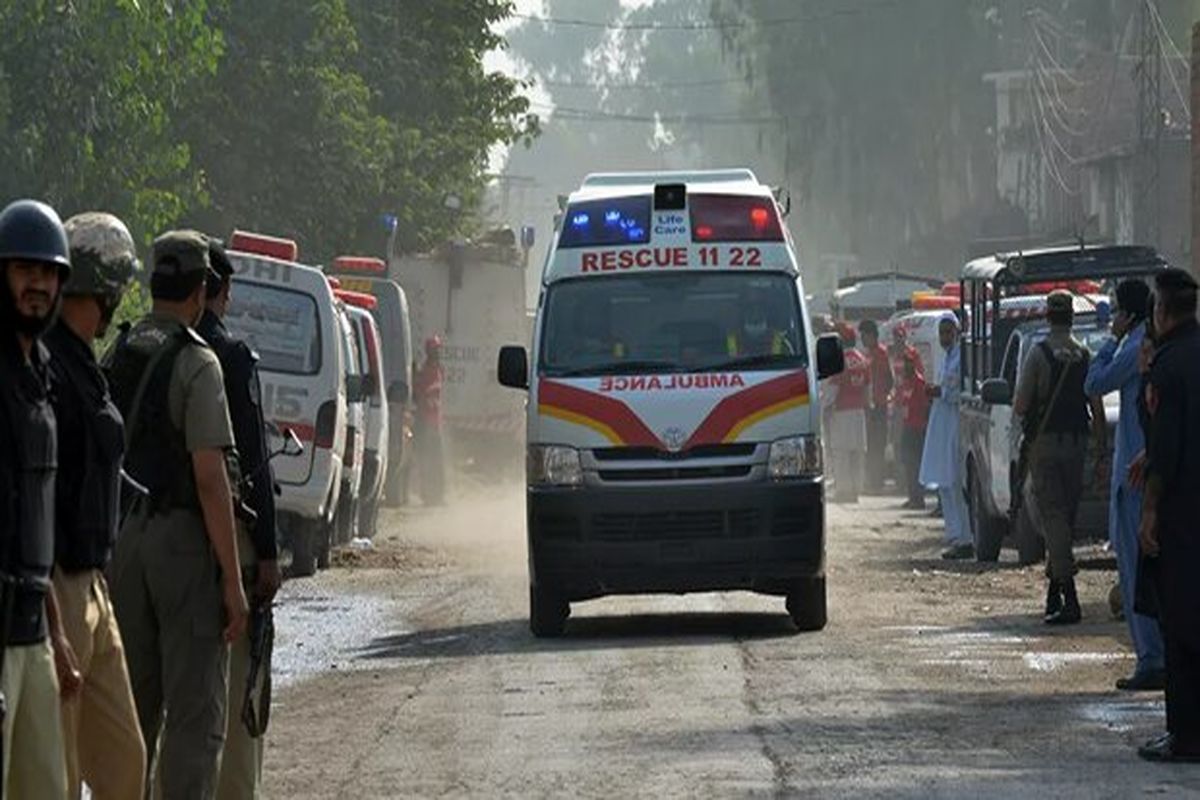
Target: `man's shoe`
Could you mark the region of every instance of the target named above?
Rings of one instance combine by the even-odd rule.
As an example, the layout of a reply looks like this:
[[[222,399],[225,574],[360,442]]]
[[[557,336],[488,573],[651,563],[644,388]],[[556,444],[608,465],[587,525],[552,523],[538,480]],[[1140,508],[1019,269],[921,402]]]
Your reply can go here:
[[[974,547],[970,544],[959,544],[951,547],[944,551],[941,556],[943,560],[953,561],[962,560],[969,560],[974,558]]]
[[[1044,614],[1047,619],[1057,614],[1061,611],[1063,604],[1062,590],[1060,584],[1051,578],[1048,583]]]
[[[1200,749],[1184,748],[1179,747],[1174,736],[1167,734],[1148,741],[1138,749],[1138,755],[1145,760],[1162,763],[1200,763]]]
[[[1082,617],[1081,610],[1078,600],[1075,584],[1073,578],[1060,582],[1063,598],[1062,606],[1055,613],[1048,615],[1043,619],[1047,625],[1068,625],[1080,623]]]
[[[1135,672],[1132,676],[1116,680],[1116,689],[1123,691],[1137,692],[1146,691],[1161,691],[1165,689],[1166,677],[1165,670],[1148,670]]]

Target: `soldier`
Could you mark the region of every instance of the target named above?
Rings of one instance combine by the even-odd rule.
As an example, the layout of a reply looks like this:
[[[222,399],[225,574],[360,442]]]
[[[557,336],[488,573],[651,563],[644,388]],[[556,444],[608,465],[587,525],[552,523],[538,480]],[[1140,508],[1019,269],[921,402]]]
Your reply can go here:
[[[1048,554],[1047,565],[1048,586],[1044,620],[1049,625],[1077,624],[1082,617],[1074,580],[1073,530],[1082,489],[1089,423],[1089,401],[1083,390],[1090,359],[1088,351],[1070,335],[1074,318],[1072,293],[1058,289],[1047,297],[1048,336],[1027,357],[1017,382],[1012,413],[1022,417],[1026,448],[1029,455],[1029,471],[1024,486],[1027,507],[1045,539]],[[1097,438],[1106,438],[1105,417],[1101,399],[1091,400],[1092,420]]]
[[[1197,282],[1185,271],[1172,268],[1155,277],[1154,327],[1158,345],[1148,379],[1149,428],[1147,434],[1144,507],[1139,536],[1143,552],[1156,564],[1157,609],[1165,646],[1167,734],[1143,745],[1138,754],[1153,761],[1200,762],[1200,606],[1200,526],[1196,525],[1200,514],[1200,326],[1197,322]]]
[[[103,572],[109,562],[118,527],[120,470],[124,447],[124,426],[92,351],[96,339],[103,336],[124,291],[140,268],[130,232],[118,218],[105,213],[84,213],[66,221],[73,271],[64,287],[61,317],[46,336],[55,380],[54,407],[58,425],[60,458],[56,487],[56,562],[53,584],[67,641],[84,680],[80,692],[62,703],[70,797],[79,798],[82,781],[86,781],[96,799],[140,797],[143,791],[146,756],[138,722],[122,643]]]
[[[277,558],[274,489],[260,400],[260,386],[256,365],[257,357],[245,342],[232,338],[222,322],[229,305],[232,283],[233,268],[220,242],[210,238],[209,254],[212,270],[208,276],[206,309],[197,329],[220,360],[243,483],[242,495],[253,515],[238,516],[238,547],[245,588],[253,605],[270,607],[281,581]],[[230,649],[229,699],[225,747],[222,759],[218,798],[257,798],[261,775],[263,738],[251,737],[239,714],[250,670],[250,634],[235,639]]]
[[[227,457],[234,443],[225,396],[223,375],[216,356],[193,329],[205,308],[208,240],[195,232],[177,230],[154,241],[151,283],[152,312],[136,324],[111,356],[107,370],[116,402],[127,423],[126,470],[150,492],[122,527],[112,564],[113,598],[124,642],[143,738],[151,755],[157,743],[162,796],[167,800],[183,797],[214,797],[226,724],[228,644],[245,635],[247,608],[239,564]]]
[[[3,758],[2,793],[9,798],[65,798],[67,794],[65,756],[60,716],[58,669],[48,634],[53,626],[56,640],[65,638],[60,625],[48,620],[47,608],[54,549],[54,489],[57,451],[55,418],[49,399],[48,352],[39,340],[54,318],[62,285],[70,276],[69,247],[62,223],[53,209],[37,201],[21,200],[0,211],[0,478],[0,604],[0,648],[2,652],[0,691],[7,706],[3,718]]]

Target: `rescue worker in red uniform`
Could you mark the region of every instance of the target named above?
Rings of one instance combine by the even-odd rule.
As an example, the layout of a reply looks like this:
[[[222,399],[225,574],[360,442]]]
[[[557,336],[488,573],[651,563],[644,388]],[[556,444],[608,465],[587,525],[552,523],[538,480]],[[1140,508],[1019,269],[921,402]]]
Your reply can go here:
[[[870,389],[866,414],[867,459],[865,473],[867,491],[877,493],[884,488],[886,453],[888,434],[888,402],[895,383],[888,352],[879,341],[878,325],[873,320],[865,320],[859,323],[858,329],[862,344],[862,350],[868,361],[870,372]]]
[[[426,354],[425,362],[414,376],[414,396],[417,412],[415,423],[415,438],[419,489],[423,502],[427,505],[440,505],[444,503],[445,483],[444,449],[442,432],[443,426],[442,396],[445,379],[445,373],[441,358],[443,345],[440,337],[435,335],[426,340],[425,346]]]
[[[857,335],[852,327],[846,325],[841,332],[845,353],[845,370],[829,381],[832,391],[828,393],[833,410],[829,437],[835,485],[835,502],[857,503],[862,484],[863,454],[866,449],[866,412],[868,407],[871,377],[869,360],[857,348]]]
[[[902,366],[894,397],[896,410],[901,419],[901,429],[898,451],[907,498],[902,508],[912,510],[924,510],[924,489],[919,480],[920,467],[930,402],[926,392],[926,384],[919,357],[914,348],[902,358]]]

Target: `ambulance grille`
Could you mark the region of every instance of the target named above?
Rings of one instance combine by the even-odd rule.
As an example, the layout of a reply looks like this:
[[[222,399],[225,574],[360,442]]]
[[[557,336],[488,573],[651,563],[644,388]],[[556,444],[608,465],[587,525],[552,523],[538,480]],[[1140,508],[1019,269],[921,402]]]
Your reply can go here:
[[[648,447],[633,447],[599,448],[592,451],[593,457],[599,462],[644,461],[672,461],[707,458],[746,458],[754,456],[756,444],[730,444],[704,445],[678,452],[670,452]]]
[[[756,509],[737,509],[728,511],[698,511],[595,514],[591,520],[591,538],[601,541],[653,541],[699,539],[749,538],[758,534],[762,523],[762,513]]]
[[[753,465],[746,464],[742,465],[697,467],[669,467],[642,469],[610,470],[599,470],[600,479],[606,482],[669,481],[684,480],[715,479],[745,477],[750,474]]]

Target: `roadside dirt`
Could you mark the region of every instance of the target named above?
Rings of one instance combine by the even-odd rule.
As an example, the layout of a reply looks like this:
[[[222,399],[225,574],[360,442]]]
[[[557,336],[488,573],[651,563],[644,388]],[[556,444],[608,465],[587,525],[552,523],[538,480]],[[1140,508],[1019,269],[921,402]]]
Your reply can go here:
[[[269,797],[534,796],[728,796],[1057,797],[1200,796],[1200,770],[1141,764],[1132,748],[1163,728],[1161,697],[1112,692],[1113,681],[1133,667],[1121,624],[1112,620],[1106,599],[1115,573],[1088,569],[1080,576],[1085,622],[1069,630],[1048,630],[1037,617],[1044,586],[1037,566],[950,564],[940,561],[940,522],[898,509],[893,498],[867,498],[860,506],[829,508],[830,625],[823,633],[796,635],[778,599],[739,594],[654,598],[612,598],[576,605],[564,640],[536,641],[527,632],[522,487],[485,491],[446,508],[388,512],[375,550],[340,553],[335,569],[286,586],[279,611],[278,693],[267,750],[266,783]]]

